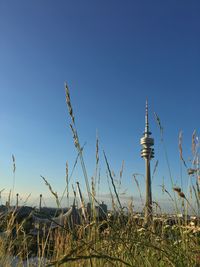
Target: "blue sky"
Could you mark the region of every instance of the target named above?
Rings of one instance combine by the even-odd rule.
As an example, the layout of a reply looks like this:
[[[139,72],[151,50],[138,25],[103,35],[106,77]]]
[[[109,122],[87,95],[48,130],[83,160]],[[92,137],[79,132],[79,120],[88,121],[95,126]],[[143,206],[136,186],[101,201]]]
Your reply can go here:
[[[55,190],[60,194],[65,186],[65,161],[69,161],[69,172],[72,168],[76,155],[69,124],[69,118],[65,101],[64,82],[68,83],[80,138],[82,144],[86,142],[84,156],[89,178],[95,174],[95,148],[96,130],[100,140],[101,190],[103,194],[108,192],[105,164],[101,150],[105,150],[112,169],[118,174],[124,159],[125,165],[122,191],[127,189],[127,195],[138,195],[137,191],[131,177],[133,173],[144,173],[144,163],[140,156],[139,140],[144,130],[144,109],[146,96],[149,101],[150,125],[155,141],[155,159],[152,164],[159,160],[158,168],[153,181],[154,198],[159,199],[161,195],[160,185],[164,176],[166,185],[170,189],[170,181],[160,140],[159,131],[154,118],[154,111],[158,114],[164,127],[165,141],[174,180],[180,185],[180,164],[178,148],[178,132],[183,130],[183,151],[186,161],[191,154],[191,136],[194,129],[199,131],[200,65],[200,1],[63,1],[26,1],[20,0],[16,1],[0,0],[0,177],[0,188],[6,188],[5,193],[12,187],[12,153],[16,159],[16,182],[15,191],[24,196],[30,193],[37,199],[40,193],[49,195],[48,191],[40,177],[41,174],[48,179]],[[72,181],[79,180],[84,192],[84,181],[80,166],[77,167]],[[183,167],[183,179],[186,187],[188,179]],[[144,189],[143,178],[139,177],[141,188]]]

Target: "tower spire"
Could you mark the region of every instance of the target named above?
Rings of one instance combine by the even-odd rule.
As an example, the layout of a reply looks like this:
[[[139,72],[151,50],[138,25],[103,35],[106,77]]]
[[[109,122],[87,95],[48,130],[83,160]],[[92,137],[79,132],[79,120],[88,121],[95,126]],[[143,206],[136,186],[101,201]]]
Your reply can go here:
[[[146,104],[145,117],[145,134],[148,134],[149,130],[148,114],[148,101],[146,98]]]
[[[151,222],[152,218],[152,201],[151,182],[150,162],[150,161],[154,156],[154,150],[152,147],[154,144],[154,139],[152,138],[150,138],[151,133],[149,130],[148,111],[148,101],[146,100],[145,119],[145,131],[143,136],[140,141],[140,143],[142,147],[141,151],[141,155],[145,160],[145,165],[146,189],[146,195],[145,214],[145,223],[148,224]]]
[[[149,129],[149,121],[148,116],[149,118],[148,111],[148,101],[146,98],[146,102],[145,115],[145,132],[144,133],[146,137],[150,137],[148,136],[152,134],[151,133]]]

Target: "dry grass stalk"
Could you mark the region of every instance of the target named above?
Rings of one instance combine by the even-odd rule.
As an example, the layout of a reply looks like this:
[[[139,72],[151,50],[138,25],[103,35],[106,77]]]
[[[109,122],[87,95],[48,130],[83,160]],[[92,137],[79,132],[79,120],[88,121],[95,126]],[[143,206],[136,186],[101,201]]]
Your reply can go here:
[[[12,157],[13,167],[13,172],[14,174],[16,170],[16,166],[15,157],[12,153]]]
[[[161,186],[162,188],[162,192],[165,193],[169,196],[170,200],[172,200],[173,203],[174,200],[169,192],[165,187],[164,182]]]
[[[195,129],[192,135],[192,153],[194,157],[196,153],[196,131]]]
[[[185,167],[187,168],[187,166],[185,161],[183,157],[182,141],[183,136],[182,131],[180,131],[179,134],[179,150],[180,158],[182,161]]]
[[[94,177],[91,177],[91,184],[92,194],[91,192],[92,200],[92,204],[91,202],[92,206],[92,215],[94,220],[96,220],[96,216],[95,212],[96,214],[95,205],[95,195],[96,197],[95,184]]]
[[[200,201],[200,189],[198,180],[196,180],[196,186],[198,194],[198,197]]]
[[[140,188],[139,183],[136,177],[138,174],[133,174],[133,178],[136,184],[140,197],[142,205],[144,205],[142,196]]]
[[[108,171],[111,181],[115,194],[116,197],[119,205],[120,209],[122,209],[122,206],[120,201],[119,196],[117,192],[116,187],[114,183],[114,180],[111,172],[107,158],[104,151],[103,150],[105,160],[106,162],[107,167]]]
[[[60,205],[57,192],[53,191],[53,190],[50,184],[45,178],[46,177],[44,177],[41,175],[40,174],[41,177],[44,181],[46,185],[46,187],[47,185],[49,189],[53,196],[55,197],[56,201],[58,207],[60,207]]]
[[[120,177],[119,181],[119,185],[121,185],[122,178],[124,169],[124,161],[123,159],[122,164],[120,172],[120,173],[119,177],[120,175],[119,179]]]
[[[157,160],[154,166],[153,172],[152,175],[152,181],[153,181],[156,171],[157,170],[159,161]]]
[[[69,184],[71,180],[75,169],[77,165],[78,161],[79,158],[81,153],[83,152],[85,144],[84,144],[80,151],[79,151],[77,156],[76,157],[72,170],[69,177]]]
[[[91,183],[92,187],[91,185],[92,189],[92,195],[94,198],[96,194],[95,189],[94,177],[91,177]]]
[[[114,198],[112,192],[110,185],[108,171],[106,171],[107,181],[110,195],[111,199],[112,207],[115,212],[116,210],[116,206]]]
[[[68,192],[69,190],[69,185],[71,180],[73,176],[74,171],[77,165],[80,154],[80,151],[76,157],[72,170],[69,177],[68,178],[68,185],[67,182],[64,190],[60,199],[60,203],[61,203],[65,194],[67,190],[67,186],[68,188]],[[83,151],[84,146],[83,148],[82,146],[81,151]],[[65,170],[68,172],[69,172],[69,170]],[[66,177],[67,179],[67,175],[66,173]],[[67,162],[66,163],[67,165]]]
[[[98,166],[99,160],[99,141],[98,136],[97,134],[96,143],[96,166]]]
[[[75,200],[76,198],[76,191],[73,184],[72,185],[72,189],[74,196]]]
[[[158,203],[157,201],[152,201],[153,205],[155,205],[157,209],[158,208],[160,211],[161,212],[162,211],[161,207]]]
[[[69,198],[69,172],[68,167],[68,163],[66,160],[66,184],[67,194],[67,198]]]
[[[192,188],[194,192],[197,203],[198,209],[200,208],[200,203],[199,202],[200,198],[200,194],[198,192],[198,188],[197,190],[198,186],[196,189],[194,185],[192,185]],[[192,195],[192,194],[191,193],[191,195]]]
[[[67,85],[67,83],[65,83],[66,98],[66,102],[68,107],[69,113],[72,120],[73,124],[75,124],[75,119],[73,113],[73,109],[72,108],[70,96],[69,89]]]
[[[82,149],[80,144],[77,131],[75,125],[75,118],[74,116],[72,107],[71,102],[70,96],[69,89],[66,83],[65,83],[66,101],[68,108],[69,112],[72,122],[70,125],[73,135],[74,142],[75,146],[80,154],[80,158],[82,169],[84,176],[87,190],[89,201],[90,202],[91,202],[91,198],[90,187],[89,185],[87,172],[84,161],[82,153]]]
[[[96,185],[94,185],[96,189],[96,186],[98,182],[98,180],[97,182],[98,178],[97,175],[98,177],[98,172],[99,158],[99,141],[98,134],[96,134],[96,162],[95,166],[96,164],[95,169],[95,173],[94,184]]]
[[[77,133],[72,124],[70,124],[70,128],[71,128],[73,134],[73,138],[75,147],[79,149],[80,148],[78,138]]]
[[[198,168],[199,164],[199,157],[198,150],[200,145],[198,135],[197,137],[196,131],[195,129],[192,135],[192,149],[193,159],[192,164],[197,166]]]
[[[163,127],[162,127],[160,119],[156,113],[154,112],[155,119],[158,125],[160,130],[161,140],[163,140]]]
[[[13,201],[13,198],[15,186],[15,179],[16,165],[15,157],[12,153],[12,157],[13,169],[13,182],[12,189],[11,202]]]
[[[63,264],[63,263],[70,262],[77,262],[81,260],[101,259],[105,260],[105,264],[108,260],[113,266],[113,262],[119,262],[126,266],[132,266],[132,265],[125,261],[119,258],[110,256],[105,254],[102,255],[98,254],[91,254],[89,255],[83,255],[72,257],[66,257],[66,256],[61,259],[61,260],[53,262],[52,263],[47,265],[48,266],[59,266]],[[85,264],[84,265],[85,267]]]

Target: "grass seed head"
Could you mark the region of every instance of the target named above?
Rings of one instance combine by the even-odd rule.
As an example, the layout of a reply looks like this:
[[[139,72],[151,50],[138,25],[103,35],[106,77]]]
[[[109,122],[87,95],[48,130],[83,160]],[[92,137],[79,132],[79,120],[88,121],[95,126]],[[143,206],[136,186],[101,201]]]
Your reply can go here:
[[[186,198],[184,193],[182,192],[180,192],[178,193],[180,197],[185,199]]]
[[[173,190],[178,193],[182,192],[181,191],[181,188],[179,187],[173,187]]]

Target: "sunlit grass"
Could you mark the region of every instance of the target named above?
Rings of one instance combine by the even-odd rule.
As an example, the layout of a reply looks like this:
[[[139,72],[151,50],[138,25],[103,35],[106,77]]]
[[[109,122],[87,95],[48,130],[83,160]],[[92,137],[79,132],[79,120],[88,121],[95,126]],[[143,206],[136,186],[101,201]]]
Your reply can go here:
[[[197,204],[196,209],[181,188],[174,185],[170,169],[166,148],[164,144],[164,153],[167,161],[172,188],[174,195],[170,194],[163,183],[162,189],[172,201],[170,202],[175,206],[176,214],[173,220],[166,216],[155,216],[151,225],[145,227],[143,218],[134,212],[132,204],[127,210],[122,206],[119,195],[108,160],[104,152],[104,156],[111,185],[110,191],[113,207],[113,214],[108,214],[100,221],[96,216],[95,205],[97,205],[96,193],[100,178],[98,169],[99,157],[99,142],[98,137],[96,143],[96,157],[95,176],[92,180],[90,185],[83,156],[83,148],[80,143],[77,131],[68,87],[66,85],[66,99],[72,124],[70,126],[72,131],[74,143],[77,150],[77,158],[74,166],[76,166],[77,160],[80,159],[84,177],[86,182],[88,198],[91,204],[91,215],[84,209],[85,215],[83,213],[84,198],[82,201],[82,210],[79,211],[81,220],[76,224],[67,220],[59,224],[53,217],[49,217],[38,225],[36,235],[32,234],[31,230],[36,228],[34,217],[42,214],[36,214],[35,210],[30,211],[28,216],[20,216],[20,211],[23,207],[16,209],[11,209],[9,199],[7,211],[1,214],[0,227],[0,266],[23,266],[24,261],[30,266],[67,266],[71,267],[86,266],[96,267],[101,266],[161,266],[174,266],[178,267],[187,266],[200,266],[200,240],[199,207],[200,194],[199,185],[199,173],[198,158],[199,160],[198,145],[195,132],[192,137],[192,145],[193,161],[192,168],[187,167],[183,157],[181,134],[179,137],[179,144],[180,158],[186,168],[188,168],[188,175],[193,177],[196,181],[191,190],[195,198]],[[66,188],[60,199],[46,178],[42,178],[49,190],[49,192],[55,199],[58,209],[66,191],[69,198],[69,185],[73,172],[69,177],[68,172],[68,164],[66,164]],[[197,216],[192,224],[187,220],[188,208]],[[178,207],[180,203],[185,207],[184,211],[183,218],[178,217],[179,210]],[[164,142],[163,137],[163,128],[157,114],[156,119],[160,129],[162,142]],[[136,182],[139,194],[142,200],[140,186],[134,174],[134,181]],[[13,174],[15,174],[16,164],[13,156]],[[120,173],[120,184],[122,179],[123,167],[123,163]],[[35,259],[38,263],[33,263],[31,259]],[[75,198],[77,193],[73,189]],[[51,226],[56,224],[56,228]]]

